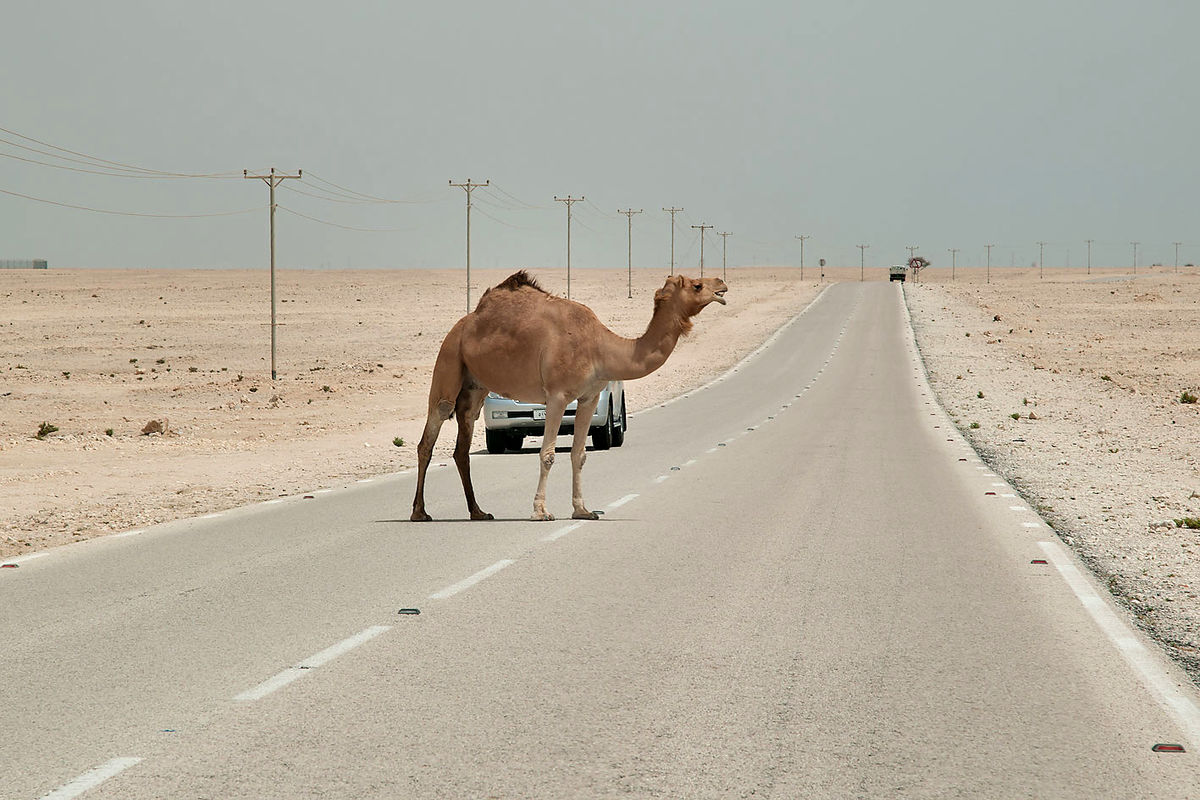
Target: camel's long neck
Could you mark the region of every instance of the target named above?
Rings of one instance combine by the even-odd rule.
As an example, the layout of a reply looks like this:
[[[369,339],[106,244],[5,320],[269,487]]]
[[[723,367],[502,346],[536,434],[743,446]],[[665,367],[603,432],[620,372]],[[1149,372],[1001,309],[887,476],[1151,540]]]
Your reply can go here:
[[[611,380],[632,380],[652,373],[664,364],[677,344],[679,338],[690,326],[690,322],[681,318],[677,312],[669,308],[670,303],[664,303],[655,312],[644,334],[639,339],[627,339],[616,337],[605,358],[606,377]]]

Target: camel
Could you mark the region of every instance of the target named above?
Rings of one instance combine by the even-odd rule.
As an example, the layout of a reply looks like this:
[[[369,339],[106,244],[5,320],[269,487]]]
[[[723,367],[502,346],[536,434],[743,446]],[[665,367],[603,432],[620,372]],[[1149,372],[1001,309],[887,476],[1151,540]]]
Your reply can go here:
[[[441,426],[452,416],[457,417],[458,432],[454,455],[472,521],[494,519],[478,507],[471,482],[469,456],[473,427],[489,390],[517,401],[546,404],[545,434],[540,452],[540,475],[533,503],[533,520],[554,520],[544,507],[547,478],[554,461],[556,440],[565,408],[577,400],[576,420],[591,419],[601,391],[609,380],[632,380],[649,374],[663,365],[681,337],[692,329],[692,318],[713,301],[725,305],[726,284],[719,278],[669,277],[654,298],[654,313],[644,334],[638,339],[625,339],[606,328],[586,305],[549,294],[523,269],[484,293],[474,311],[461,318],[445,337],[436,360],[430,389],[427,420],[418,447],[418,474],[411,521],[430,521],[423,502],[426,473]],[[583,503],[581,479],[588,425],[576,424],[571,452],[573,519],[599,519]]]

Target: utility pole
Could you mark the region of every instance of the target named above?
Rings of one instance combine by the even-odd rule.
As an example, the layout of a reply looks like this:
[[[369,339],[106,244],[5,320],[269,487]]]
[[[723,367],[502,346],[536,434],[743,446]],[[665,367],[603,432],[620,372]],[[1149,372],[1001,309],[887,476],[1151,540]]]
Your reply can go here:
[[[627,215],[628,229],[628,298],[632,299],[632,251],[631,247],[632,229],[632,215],[640,213],[644,213],[642,209],[634,210],[630,208],[626,210],[617,209],[618,213]]]
[[[1039,245],[1039,278],[1041,279],[1043,276],[1044,258],[1043,259],[1044,248],[1045,242],[1040,241],[1036,243]]]
[[[799,239],[801,243],[800,279],[802,283],[803,280],[804,260],[804,241],[809,238],[813,238],[809,235],[797,235],[793,238]]]
[[[723,238],[723,269],[722,280],[726,280],[727,276],[727,261],[726,259],[727,251],[726,247],[727,243],[727,237],[734,234],[730,232],[723,232],[718,234]]]
[[[1137,248],[1140,243],[1135,241],[1131,243],[1133,247],[1133,271],[1136,276],[1137,264]]]
[[[955,277],[956,255],[959,250],[958,248],[949,248],[948,250],[952,255],[952,281],[954,281]]]
[[[860,250],[860,282],[865,280],[865,249],[869,248],[870,244],[860,244],[856,245]]]
[[[1087,245],[1087,274],[1090,275],[1091,261],[1091,247],[1094,240],[1090,239],[1086,240]]]
[[[1180,242],[1173,242],[1175,249],[1175,265],[1174,270],[1177,274],[1179,263],[1179,255],[1178,257],[1179,248],[1182,243]]]
[[[670,275],[674,275],[675,259],[675,251],[674,247],[675,235],[675,214],[684,210],[683,208],[673,208],[663,208],[662,210],[671,214],[671,248]]]
[[[472,182],[469,177],[465,183],[456,183],[449,181],[449,186],[463,188],[466,194],[466,309],[469,314],[471,310],[470,284],[471,246],[471,212],[472,204],[471,193],[476,188],[490,185],[490,179],[481,184]]]
[[[906,248],[910,254],[910,262],[915,255],[915,251],[919,249],[919,246],[906,246]]]
[[[558,198],[556,195],[553,200],[565,203],[567,212],[567,299],[570,299],[571,272],[571,223],[572,215],[571,206],[576,202],[585,200],[584,195],[576,198],[569,195],[565,198]]]
[[[700,229],[700,277],[703,278],[704,272],[704,251],[705,231],[714,227],[714,226],[701,223],[700,225],[691,225],[692,229]]]
[[[987,251],[987,262],[986,279],[986,283],[990,284],[990,273],[991,251],[995,244],[986,244],[985,247]]]
[[[276,366],[276,289],[275,266],[275,214],[276,210],[275,189],[285,179],[302,179],[302,170],[298,170],[297,174],[293,175],[278,173],[273,166],[267,175],[250,175],[247,170],[242,171],[245,179],[262,179],[269,187],[270,229],[270,288],[271,310],[270,320],[271,343],[271,378],[274,383],[277,377]]]

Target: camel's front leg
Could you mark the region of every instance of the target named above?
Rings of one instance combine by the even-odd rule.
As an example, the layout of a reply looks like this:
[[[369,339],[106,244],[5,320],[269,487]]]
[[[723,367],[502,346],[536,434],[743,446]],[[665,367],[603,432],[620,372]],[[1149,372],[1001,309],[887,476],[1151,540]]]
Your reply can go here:
[[[595,520],[599,518],[597,514],[588,510],[584,505],[581,482],[582,469],[586,459],[586,441],[589,431],[589,425],[598,403],[598,395],[590,398],[580,398],[577,404],[573,441],[571,454],[572,468],[572,490],[573,518]]]
[[[547,479],[555,458],[555,444],[567,402],[564,398],[551,398],[547,401],[543,443],[540,452],[540,474],[537,490],[534,498],[532,519],[536,521],[553,520],[554,516],[546,511],[545,502]]]

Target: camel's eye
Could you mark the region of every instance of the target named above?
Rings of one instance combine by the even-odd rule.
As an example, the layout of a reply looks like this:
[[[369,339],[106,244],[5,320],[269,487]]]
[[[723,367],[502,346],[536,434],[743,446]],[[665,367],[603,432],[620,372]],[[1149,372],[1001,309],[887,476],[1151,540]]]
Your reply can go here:
[[[699,292],[701,291],[703,287],[702,283],[694,283],[693,286],[694,291]]]

